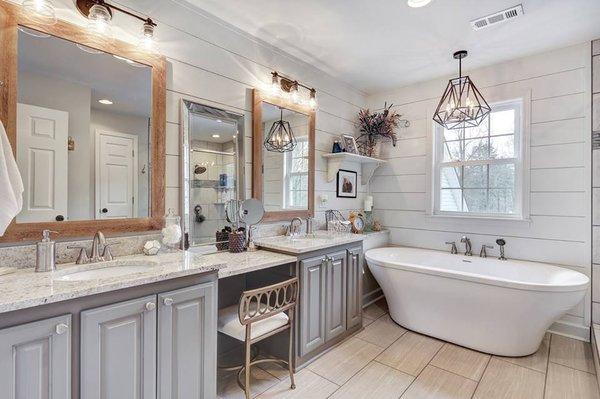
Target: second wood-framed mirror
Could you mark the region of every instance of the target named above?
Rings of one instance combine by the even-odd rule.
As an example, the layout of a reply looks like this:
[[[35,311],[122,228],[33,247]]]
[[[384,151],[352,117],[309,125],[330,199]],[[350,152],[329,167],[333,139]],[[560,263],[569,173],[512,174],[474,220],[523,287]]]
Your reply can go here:
[[[262,221],[280,221],[298,217],[304,218],[314,216],[315,154],[315,112],[309,108],[286,100],[280,97],[273,97],[255,88],[253,92],[253,197],[263,202],[266,213]],[[286,130],[285,135],[293,135],[296,144],[285,148],[274,148],[265,141],[269,133],[284,125]]]

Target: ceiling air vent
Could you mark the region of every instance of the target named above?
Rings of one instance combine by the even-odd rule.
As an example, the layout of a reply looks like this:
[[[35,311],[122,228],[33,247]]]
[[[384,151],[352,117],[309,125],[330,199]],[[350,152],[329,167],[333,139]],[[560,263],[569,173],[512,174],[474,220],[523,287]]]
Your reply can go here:
[[[491,26],[497,24],[511,20],[515,18],[524,14],[523,8],[522,4],[520,4],[505,10],[482,17],[471,21],[471,25],[474,30],[480,30]]]

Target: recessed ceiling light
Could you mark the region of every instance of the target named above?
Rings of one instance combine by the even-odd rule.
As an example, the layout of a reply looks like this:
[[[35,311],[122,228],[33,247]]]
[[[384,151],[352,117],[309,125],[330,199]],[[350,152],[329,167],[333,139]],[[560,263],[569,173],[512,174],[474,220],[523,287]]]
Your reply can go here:
[[[217,119],[216,122],[218,123],[222,123],[222,120],[221,119]]]
[[[213,133],[212,138],[220,138],[220,135],[218,134],[214,134]]]
[[[431,2],[431,0],[407,0],[407,3],[409,7],[415,8],[419,8],[425,6]]]
[[[106,99],[101,99],[97,101],[100,103],[106,105],[111,105],[114,103],[110,100]]]

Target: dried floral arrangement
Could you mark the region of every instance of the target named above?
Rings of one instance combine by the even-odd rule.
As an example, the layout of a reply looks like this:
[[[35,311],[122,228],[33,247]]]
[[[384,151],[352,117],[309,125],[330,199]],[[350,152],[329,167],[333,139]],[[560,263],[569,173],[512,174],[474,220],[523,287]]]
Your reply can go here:
[[[396,130],[401,124],[407,128],[409,122],[400,118],[403,116],[391,110],[393,103],[388,106],[386,102],[382,111],[380,112],[371,113],[369,109],[360,109],[358,116],[358,123],[361,134],[356,139],[359,151],[363,155],[373,157],[377,157],[377,144],[380,142],[391,142],[395,148],[398,138]]]

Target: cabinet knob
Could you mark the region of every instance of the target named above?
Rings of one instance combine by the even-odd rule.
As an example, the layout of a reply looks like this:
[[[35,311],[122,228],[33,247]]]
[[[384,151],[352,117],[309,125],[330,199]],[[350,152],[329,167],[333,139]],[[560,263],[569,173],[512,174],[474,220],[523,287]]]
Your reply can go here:
[[[164,297],[163,304],[166,306],[171,306],[173,303],[173,299],[169,297],[165,298]]]
[[[65,333],[69,330],[69,326],[67,324],[61,323],[57,325],[56,324],[55,332],[56,330],[56,334],[61,335]]]
[[[155,309],[156,308],[156,304],[153,302],[149,302],[147,303],[146,303],[145,307],[147,311],[151,311]]]

